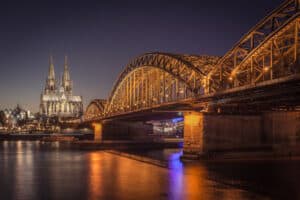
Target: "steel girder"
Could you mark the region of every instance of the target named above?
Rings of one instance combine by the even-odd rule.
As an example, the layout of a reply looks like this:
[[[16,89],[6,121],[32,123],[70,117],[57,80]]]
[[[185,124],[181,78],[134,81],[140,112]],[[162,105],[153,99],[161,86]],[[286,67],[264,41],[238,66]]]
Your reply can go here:
[[[243,73],[238,69],[244,69],[245,65],[249,60],[253,59],[251,62],[255,62],[255,61],[252,56],[256,54],[261,47],[269,41],[281,30],[283,30],[285,26],[298,16],[299,12],[300,0],[287,0],[278,8],[274,10],[271,14],[266,17],[248,32],[237,44],[220,59],[217,65],[208,75],[205,82],[206,87],[205,90],[206,93],[211,93],[223,90],[230,88],[234,86],[240,86],[245,84],[249,84],[249,81],[240,80],[235,78],[236,74]],[[252,64],[252,68],[251,71],[252,75],[248,75],[248,79],[251,79],[253,84],[253,81],[260,78],[256,76],[262,76],[257,74]]]
[[[202,87],[202,82],[203,78],[207,75],[207,68],[212,69],[216,62],[219,57],[209,56],[196,56],[180,55],[165,53],[155,52],[153,53],[148,53],[138,57],[131,61],[125,68],[125,69],[119,76],[113,87],[110,97],[113,95],[120,82],[123,80],[125,76],[133,70],[140,67],[146,66],[158,68],[172,75],[178,79],[186,83],[189,89],[193,90],[196,93],[198,93],[198,89]],[[193,63],[188,59],[193,57],[195,61],[196,60],[202,64],[202,66],[198,66]]]
[[[95,99],[91,101],[87,107],[85,112],[84,114],[84,118],[87,119],[88,119],[101,116],[104,114],[104,111],[107,101],[103,99]]]
[[[299,44],[300,6],[300,0],[287,0],[280,7],[276,9],[255,26],[229,51],[222,57],[181,55],[162,53],[149,53],[138,57],[128,64],[115,83],[110,96],[104,110],[100,115],[105,118],[109,116],[141,110],[163,105],[170,102],[174,102],[192,97],[201,97],[201,95],[208,94],[212,95],[216,92],[223,91],[227,89],[251,85],[261,82],[289,76],[293,74],[300,73],[300,63],[298,58],[300,50]]]
[[[261,82],[280,78],[289,76],[300,72],[298,59],[299,53],[299,25],[300,19],[297,15],[295,18],[291,18],[285,26],[281,29],[276,32],[266,41],[258,47],[245,58],[240,64],[233,68],[227,82],[227,86],[231,88],[254,84]]]
[[[213,67],[218,59],[218,57],[202,56],[197,56],[179,55],[163,53],[147,53],[133,60],[120,75],[115,84],[111,93],[105,112],[106,114],[118,112],[126,112],[151,106],[160,103],[164,103],[198,95],[204,93],[203,79]]]

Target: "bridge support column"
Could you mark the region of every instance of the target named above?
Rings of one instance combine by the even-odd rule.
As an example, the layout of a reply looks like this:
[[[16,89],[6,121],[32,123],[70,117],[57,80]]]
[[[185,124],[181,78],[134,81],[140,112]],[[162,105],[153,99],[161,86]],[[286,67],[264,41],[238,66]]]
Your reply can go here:
[[[282,112],[268,112],[263,114],[263,118],[265,139],[267,143],[272,144],[274,152],[278,155],[300,155],[300,111],[284,111]]]
[[[231,156],[239,158],[248,158],[247,156],[257,157],[262,155],[275,156],[279,156],[300,155],[300,111],[289,111],[275,112],[271,112],[252,114],[227,114],[188,112],[184,114],[184,152],[183,159],[197,159],[204,156],[208,156],[212,155],[217,156]]]
[[[197,112],[188,112],[184,113],[184,146],[183,151],[184,151],[182,159],[198,159],[201,155],[203,152],[203,145],[204,129],[205,117],[203,113]]]
[[[93,123],[92,125],[94,129],[94,140],[97,141],[102,141],[102,137],[103,133],[102,134],[103,129],[103,125],[100,123]]]
[[[149,134],[153,132],[153,125],[151,124],[147,124],[143,122],[133,121],[122,121],[114,120],[116,121],[111,121],[103,122],[101,129],[101,130],[103,134],[101,134],[102,138],[102,140],[145,140],[149,139]]]
[[[261,148],[262,140],[262,115],[241,115],[227,114],[207,113],[189,112],[184,114],[184,152],[183,159],[196,159],[206,157],[217,153],[232,152],[241,152],[253,149]]]

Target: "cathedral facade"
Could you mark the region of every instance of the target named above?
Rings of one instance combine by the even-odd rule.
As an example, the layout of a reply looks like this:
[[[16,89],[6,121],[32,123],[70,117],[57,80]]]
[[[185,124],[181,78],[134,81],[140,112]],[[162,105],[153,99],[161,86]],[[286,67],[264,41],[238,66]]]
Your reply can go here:
[[[67,57],[65,57],[64,69],[63,74],[60,81],[56,80],[55,75],[54,66],[52,57],[50,57],[49,67],[49,71],[45,86],[40,98],[40,112],[43,116],[52,117],[80,117],[83,112],[83,108],[82,97],[73,95],[73,84],[70,78],[70,74],[68,64]]]

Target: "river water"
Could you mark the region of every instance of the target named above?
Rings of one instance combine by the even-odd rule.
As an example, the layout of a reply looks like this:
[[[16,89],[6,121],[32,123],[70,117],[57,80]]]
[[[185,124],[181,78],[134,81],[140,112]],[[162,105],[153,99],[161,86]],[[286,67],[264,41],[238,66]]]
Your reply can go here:
[[[57,143],[51,143],[16,141],[18,142],[0,142],[0,200],[19,199],[33,200],[44,199],[72,200],[79,199],[103,199],[107,200],[120,199],[154,200],[163,199],[179,200],[184,199],[202,199],[206,200],[215,199],[300,199],[299,185],[300,181],[300,161],[296,160],[274,161],[238,161],[194,163],[181,163],[179,159],[181,150],[169,150],[148,152],[144,155],[158,159],[167,159],[170,167],[165,168],[127,158],[102,151],[82,151],[69,148]]]

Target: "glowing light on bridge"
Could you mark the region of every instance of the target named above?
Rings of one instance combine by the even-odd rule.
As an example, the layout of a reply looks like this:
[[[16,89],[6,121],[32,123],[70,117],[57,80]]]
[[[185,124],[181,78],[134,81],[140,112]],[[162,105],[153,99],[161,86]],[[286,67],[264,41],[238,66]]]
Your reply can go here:
[[[102,138],[102,124],[100,123],[93,123],[92,125],[94,128],[94,132],[95,136],[94,137],[95,140],[101,140]]]
[[[138,57],[128,64],[116,81],[110,95],[105,104],[98,105],[98,115],[93,114],[92,106],[89,106],[89,111],[86,115],[88,119],[105,118],[160,107],[174,103],[180,103],[192,99],[200,99],[206,95],[213,96],[220,92],[225,92],[230,89],[244,88],[244,86],[255,87],[261,83],[270,82],[284,78],[289,78],[300,73],[299,57],[300,47],[299,43],[300,29],[299,4],[298,0],[291,0],[286,2],[256,25],[231,49],[222,57],[210,56],[179,55],[159,52],[152,53],[148,53]]]
[[[184,124],[185,126],[194,127],[199,126],[199,122],[201,121],[202,117],[199,113],[193,112],[188,112],[190,113],[186,113],[184,116]]]

